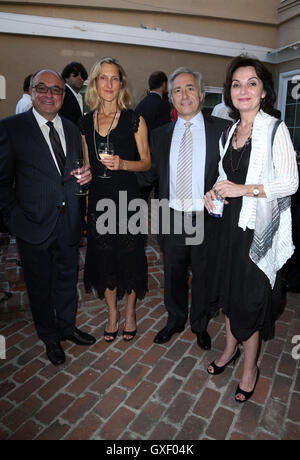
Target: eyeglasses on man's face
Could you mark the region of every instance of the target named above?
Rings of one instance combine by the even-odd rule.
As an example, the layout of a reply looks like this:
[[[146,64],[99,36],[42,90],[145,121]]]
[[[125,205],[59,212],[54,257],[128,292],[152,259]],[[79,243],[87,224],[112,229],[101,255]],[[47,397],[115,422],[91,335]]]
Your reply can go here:
[[[37,91],[35,92],[42,94],[47,94],[49,90],[51,94],[54,95],[62,95],[64,92],[64,88],[57,86],[53,86],[49,87],[45,85],[40,83],[41,84],[31,87]]]

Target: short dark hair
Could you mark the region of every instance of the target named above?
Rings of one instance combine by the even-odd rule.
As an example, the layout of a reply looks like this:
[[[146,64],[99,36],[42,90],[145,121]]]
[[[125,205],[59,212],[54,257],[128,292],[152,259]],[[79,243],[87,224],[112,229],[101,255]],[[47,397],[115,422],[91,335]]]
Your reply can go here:
[[[167,82],[167,76],[164,72],[160,71],[154,71],[150,76],[148,80],[149,89],[152,90],[160,88],[163,83],[166,82]]]
[[[63,70],[61,76],[62,74],[63,79],[65,80],[70,77],[72,73],[80,73],[83,79],[85,80],[88,78],[88,74],[86,70],[82,64],[77,62],[72,62],[68,64],[67,64]]]
[[[24,92],[28,92],[30,85],[30,83],[32,75],[31,73],[30,75],[26,76],[23,83],[23,90]]]
[[[226,78],[224,85],[224,99],[225,103],[231,110],[229,116],[237,121],[240,117],[239,112],[233,105],[231,97],[231,89],[233,73],[240,67],[254,67],[257,75],[262,82],[266,95],[262,100],[261,105],[261,109],[265,112],[273,116],[274,116],[274,106],[276,99],[272,74],[263,63],[256,58],[251,57],[245,54],[242,54],[233,59],[230,63],[227,69]]]

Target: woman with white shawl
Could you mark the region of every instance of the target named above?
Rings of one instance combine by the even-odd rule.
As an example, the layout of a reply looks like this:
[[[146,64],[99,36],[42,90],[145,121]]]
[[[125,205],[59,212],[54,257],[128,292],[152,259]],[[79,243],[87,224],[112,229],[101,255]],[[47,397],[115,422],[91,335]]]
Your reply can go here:
[[[220,141],[220,150],[219,177],[214,187],[204,197],[205,206],[210,214],[215,208],[213,201],[219,197],[225,202],[223,217],[217,221],[218,235],[215,244],[217,255],[214,259],[214,273],[215,291],[226,319],[226,345],[223,354],[208,367],[207,372],[212,375],[220,374],[228,364],[235,362],[240,355],[238,344],[242,343],[244,350],[244,359],[243,374],[235,394],[235,400],[240,403],[247,401],[253,394],[259,375],[257,364],[260,338],[270,338],[274,319],[274,313],[281,299],[280,269],[291,256],[293,252],[290,200],[290,196],[295,193],[298,187],[298,176],[296,156],[287,127],[284,122],[280,122],[273,117],[274,110],[273,106],[276,98],[271,73],[259,60],[242,55],[235,58],[229,65],[224,86],[224,97],[226,105],[231,109],[231,116],[236,122],[224,132]]]

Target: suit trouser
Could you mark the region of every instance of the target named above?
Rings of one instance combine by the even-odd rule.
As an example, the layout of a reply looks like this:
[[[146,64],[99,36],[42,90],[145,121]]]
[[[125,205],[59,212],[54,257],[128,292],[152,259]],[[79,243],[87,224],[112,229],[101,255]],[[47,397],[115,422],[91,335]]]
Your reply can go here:
[[[198,245],[185,245],[185,235],[164,235],[162,247],[164,258],[164,273],[165,277],[164,296],[165,306],[168,313],[167,328],[180,327],[184,327],[188,317],[188,298],[189,294],[188,279],[188,269],[191,268],[192,274],[190,315],[190,322],[192,331],[201,333],[206,330],[208,323],[208,317],[210,308],[206,286],[206,272],[207,254],[208,246],[206,241]]]
[[[47,343],[52,343],[60,340],[62,336],[71,335],[74,331],[77,307],[78,250],[78,247],[72,247],[67,244],[68,239],[66,229],[66,214],[61,214],[58,219],[55,229],[49,238],[41,244],[31,244],[18,238],[17,241],[22,262],[23,271],[28,293],[31,309],[37,333],[41,340]]]

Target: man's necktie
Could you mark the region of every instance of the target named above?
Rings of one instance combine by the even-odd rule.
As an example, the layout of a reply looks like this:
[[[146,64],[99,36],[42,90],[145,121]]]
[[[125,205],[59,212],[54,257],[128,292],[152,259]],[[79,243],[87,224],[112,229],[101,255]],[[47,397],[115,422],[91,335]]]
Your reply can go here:
[[[64,170],[66,159],[61,143],[58,133],[54,127],[53,122],[49,121],[46,124],[48,125],[50,129],[49,136],[51,145],[61,174],[62,175],[64,174]]]
[[[182,138],[179,151],[177,167],[176,188],[176,197],[177,201],[180,201],[181,210],[186,211],[190,209],[192,202],[192,170],[193,148],[193,141],[192,134],[190,128],[193,123],[185,122],[185,131]]]

